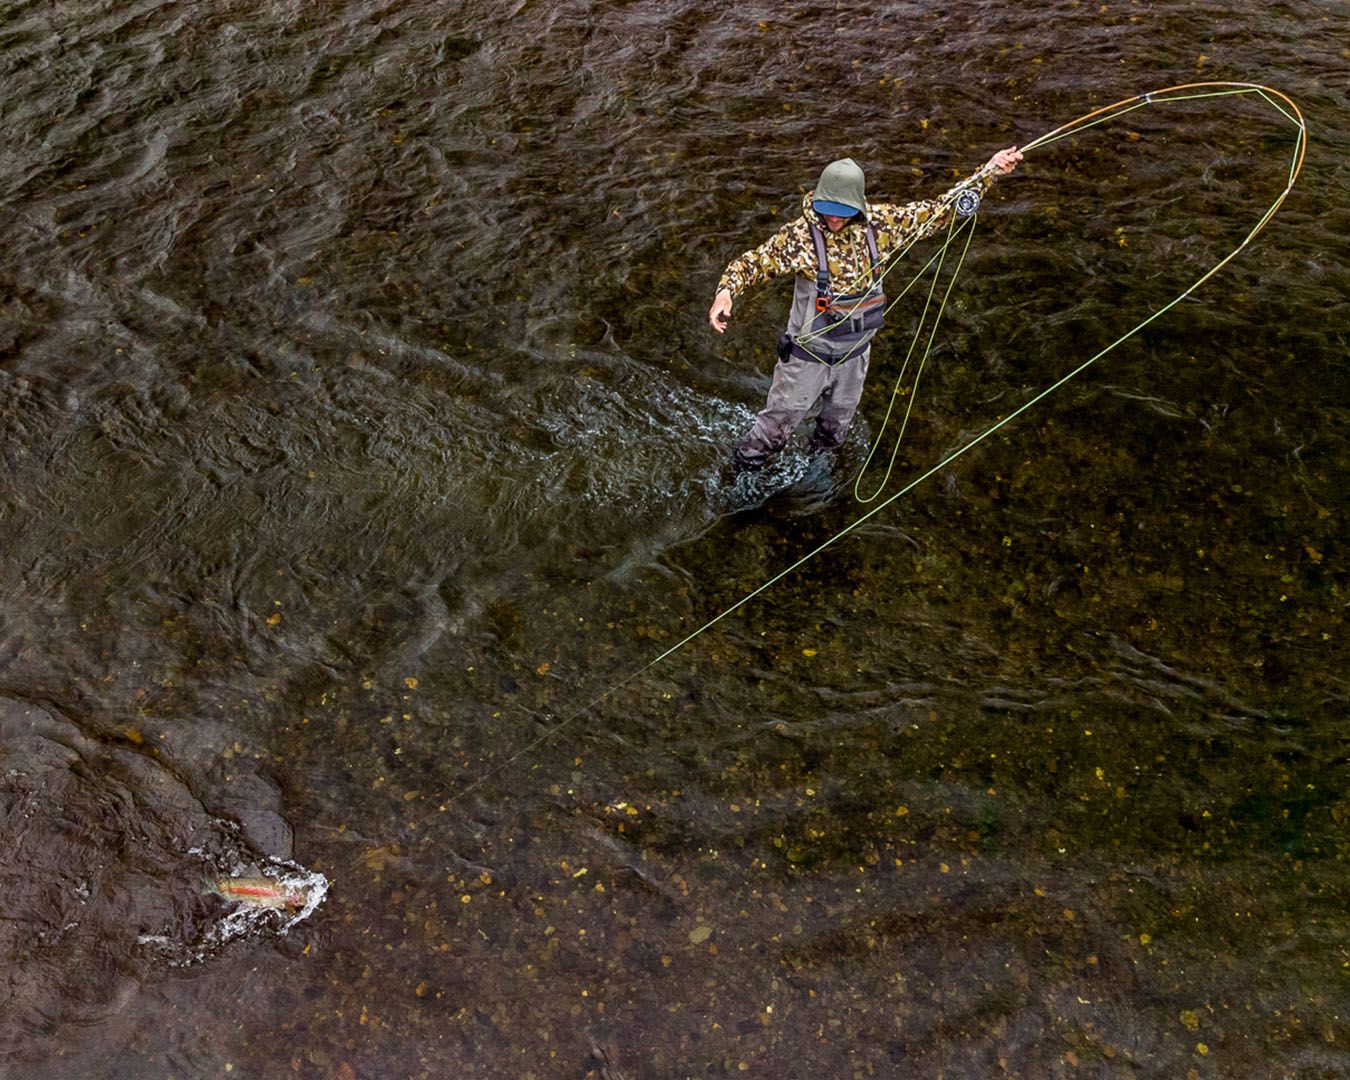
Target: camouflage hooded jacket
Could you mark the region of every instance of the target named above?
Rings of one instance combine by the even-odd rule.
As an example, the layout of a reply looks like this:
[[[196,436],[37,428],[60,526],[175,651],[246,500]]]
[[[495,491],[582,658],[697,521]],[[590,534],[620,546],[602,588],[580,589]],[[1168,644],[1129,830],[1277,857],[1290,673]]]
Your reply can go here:
[[[793,273],[814,283],[817,263],[807,221],[820,221],[812,206],[814,190],[802,198],[802,215],[780,227],[765,243],[736,257],[726,268],[718,284],[718,291],[729,289],[734,299],[752,285]],[[991,173],[961,181],[937,200],[918,201],[903,205],[887,203],[867,204],[867,217],[874,225],[881,260],[913,241],[931,235],[948,224],[956,192],[968,186],[983,196],[993,182]],[[852,222],[835,234],[823,227],[832,287],[839,294],[865,289],[870,263],[864,229]]]

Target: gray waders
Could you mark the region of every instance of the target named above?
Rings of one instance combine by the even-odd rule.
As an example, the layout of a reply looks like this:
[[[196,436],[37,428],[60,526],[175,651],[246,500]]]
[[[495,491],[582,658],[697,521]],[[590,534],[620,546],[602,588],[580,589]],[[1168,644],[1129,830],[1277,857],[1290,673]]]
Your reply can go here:
[[[882,291],[880,262],[874,229],[870,223],[865,224],[872,269],[870,286],[862,292],[835,296],[830,286],[825,237],[815,222],[809,224],[818,266],[815,280],[797,276],[787,332],[780,339],[774,375],[766,404],[748,434],[735,445],[733,456],[739,466],[756,469],[781,450],[815,403],[821,403],[810,445],[815,450],[833,449],[843,442],[859,403],[869,363],[871,339],[883,325],[886,299]]]

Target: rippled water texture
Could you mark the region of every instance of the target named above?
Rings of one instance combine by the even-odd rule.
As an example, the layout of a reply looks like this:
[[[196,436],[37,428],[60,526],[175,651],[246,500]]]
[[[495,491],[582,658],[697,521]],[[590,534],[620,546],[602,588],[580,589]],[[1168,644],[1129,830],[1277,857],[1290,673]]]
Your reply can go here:
[[[583,1077],[1350,1077],[1346,557],[1350,18],[1343,5],[773,3],[0,2],[0,544],[1,1073],[17,1076]],[[732,487],[722,461],[764,396],[787,287],[764,287],[739,301],[727,336],[710,334],[705,315],[721,266],[789,218],[824,162],[849,153],[866,167],[873,198],[933,196],[998,150],[1133,93],[1205,79],[1265,82],[1296,100],[1309,120],[1308,162],[1288,202],[1238,261],[1107,359],[657,666],[647,663],[862,513],[849,490],[888,401],[920,305],[894,311],[853,436],[833,466],[794,446],[769,475]],[[1237,245],[1287,183],[1294,126],[1254,97],[1158,104],[1035,153],[990,195],[927,369],[892,489],[927,469],[1173,297]],[[269,873],[317,883],[314,910],[240,913],[213,882]]]

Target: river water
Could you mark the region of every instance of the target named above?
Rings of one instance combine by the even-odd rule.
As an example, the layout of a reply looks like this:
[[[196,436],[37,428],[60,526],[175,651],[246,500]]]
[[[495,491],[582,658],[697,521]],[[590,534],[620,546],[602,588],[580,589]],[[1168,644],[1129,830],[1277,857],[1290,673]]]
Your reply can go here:
[[[0,223],[6,243],[0,270],[0,882],[0,1073],[25,1077],[1350,1077],[1346,582],[1350,15],[1342,4],[1044,3],[1025,4],[585,2],[33,1],[0,3]],[[650,661],[863,513],[849,490],[894,383],[919,306],[895,309],[852,437],[834,463],[808,458],[799,441],[765,477],[732,482],[722,463],[765,393],[787,286],[747,294],[722,338],[705,319],[721,266],[789,218],[825,161],[848,153],[866,167],[871,197],[930,197],[1004,147],[1131,94],[1203,79],[1266,83],[1298,101],[1311,131],[1307,163],[1287,203],[1241,257],[1190,298],[1014,423],[658,664]],[[1239,243],[1287,183],[1295,128],[1257,98],[1160,103],[1034,153],[990,194],[928,366],[891,490],[920,474],[1172,298]],[[248,912],[212,890],[241,873],[303,883],[307,908]]]

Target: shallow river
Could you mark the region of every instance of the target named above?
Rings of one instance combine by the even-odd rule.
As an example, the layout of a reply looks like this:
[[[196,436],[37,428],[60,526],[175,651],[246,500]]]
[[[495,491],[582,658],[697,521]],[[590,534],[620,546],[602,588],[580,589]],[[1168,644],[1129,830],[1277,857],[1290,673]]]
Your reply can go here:
[[[27,1077],[1238,1077],[1350,1077],[1347,567],[1350,16],[1343,4],[997,3],[385,2],[0,2],[0,546],[0,1074]],[[766,474],[733,480],[724,460],[763,399],[789,288],[765,286],[739,300],[725,338],[705,322],[720,268],[791,217],[824,163],[847,153],[865,166],[872,198],[932,198],[999,150],[1132,94],[1206,79],[1266,83],[1296,101],[1309,122],[1308,159],[1287,202],[1237,261],[1093,367],[668,657],[671,647],[866,512],[851,488],[886,408],[922,304],[899,305],[877,347],[859,421],[836,460],[810,458],[800,437]],[[888,493],[920,475],[1172,299],[1240,243],[1287,184],[1297,128],[1258,97],[1159,102],[1035,152],[989,195],[926,369]],[[307,903],[252,911],[219,894],[222,878],[288,880]]]

